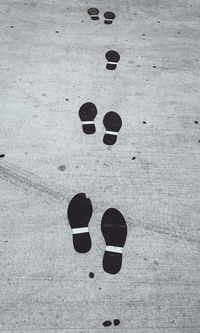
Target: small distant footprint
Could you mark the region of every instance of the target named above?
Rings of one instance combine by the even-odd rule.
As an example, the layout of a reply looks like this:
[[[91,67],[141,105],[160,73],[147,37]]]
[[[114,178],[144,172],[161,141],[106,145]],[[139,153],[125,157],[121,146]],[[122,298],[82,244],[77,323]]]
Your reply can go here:
[[[88,8],[88,13],[90,16],[92,20],[99,20],[99,15],[98,17],[99,11],[97,8],[90,8],[89,10]]]
[[[112,12],[105,12],[104,15],[105,20],[104,21],[105,24],[112,24],[112,23],[115,18],[115,14]]]
[[[122,125],[122,121],[120,115],[115,112],[110,111],[104,116],[103,123],[106,129],[105,136],[104,134],[103,142],[107,145],[112,145],[116,143],[117,139],[118,132],[120,131]]]
[[[103,325],[104,327],[108,327],[112,325],[112,322],[109,320],[105,321],[104,320]],[[115,325],[113,326],[118,326],[120,324],[120,320],[118,319],[114,319],[113,324]]]
[[[83,104],[79,110],[79,116],[81,120],[82,124],[83,132],[86,134],[91,134],[95,133],[96,130],[94,122],[94,118],[95,118],[97,114],[97,110],[96,106],[92,103],[90,102],[86,102],[88,103]]]
[[[109,50],[106,54],[105,56],[108,62],[106,66],[107,69],[110,70],[115,70],[120,59],[120,57],[119,53],[113,50]]]

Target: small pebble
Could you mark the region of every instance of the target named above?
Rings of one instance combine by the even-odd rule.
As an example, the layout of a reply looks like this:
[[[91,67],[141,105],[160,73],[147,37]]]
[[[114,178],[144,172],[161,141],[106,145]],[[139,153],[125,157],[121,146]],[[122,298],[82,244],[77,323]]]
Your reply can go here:
[[[4,158],[5,156],[5,154],[0,154],[0,158]]]
[[[94,273],[92,272],[90,272],[89,275],[90,278],[94,278]]]
[[[198,124],[198,121],[194,121],[195,124]]]
[[[65,165],[62,165],[58,166],[58,168],[60,171],[64,171],[66,168],[66,166]]]

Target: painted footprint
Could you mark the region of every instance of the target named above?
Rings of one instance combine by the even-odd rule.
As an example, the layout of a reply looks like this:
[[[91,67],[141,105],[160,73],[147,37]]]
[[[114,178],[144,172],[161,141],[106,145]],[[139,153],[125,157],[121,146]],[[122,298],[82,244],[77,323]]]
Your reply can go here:
[[[99,15],[98,17],[99,11],[97,8],[90,8],[89,10],[88,8],[88,13],[90,16],[92,20],[99,20]]]
[[[117,209],[113,208],[109,208],[104,214],[102,219],[101,226],[101,230],[105,240],[106,244],[106,248],[103,259],[103,265],[104,271],[110,274],[116,274],[120,271],[122,264],[122,253],[124,245],[126,240],[127,234],[127,227],[126,222],[123,216]]]
[[[119,53],[113,50],[109,50],[106,54],[105,56],[107,60],[108,64],[107,62],[106,69],[111,70],[115,70],[120,59],[120,57]]]
[[[105,24],[112,24],[112,23],[116,16],[115,15],[113,12],[105,12],[104,15],[105,20],[104,21]]]
[[[96,106],[92,103],[90,102],[86,102],[88,103],[83,104],[79,110],[79,114],[80,120],[81,118],[83,132],[86,134],[91,134],[95,133],[96,130],[94,122],[94,118],[95,118],[97,114],[97,110]]]
[[[92,205],[90,199],[86,197],[85,193],[79,193],[74,196],[70,202],[68,208],[67,214],[70,226],[71,226],[73,237],[73,242],[74,248],[77,252],[81,253],[85,253],[89,251],[91,248],[91,238],[89,232],[88,226],[90,219],[92,215]]]
[[[104,116],[103,123],[105,127],[106,131],[104,136],[103,141],[106,145],[113,145],[116,143],[117,139],[118,132],[119,132],[122,126],[122,121],[120,115],[115,112],[110,111]]]

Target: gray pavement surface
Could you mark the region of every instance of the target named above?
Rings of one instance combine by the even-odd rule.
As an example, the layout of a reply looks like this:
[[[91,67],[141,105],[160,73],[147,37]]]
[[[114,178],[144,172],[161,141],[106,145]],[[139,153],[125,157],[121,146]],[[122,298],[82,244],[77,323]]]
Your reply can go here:
[[[70,0],[0,0],[0,7],[0,95],[0,152],[6,155],[0,159],[0,200],[1,204],[0,227],[0,332],[75,333],[117,332],[122,333],[200,333],[200,170],[200,39],[200,0],[145,0],[96,0],[90,1]],[[128,235],[123,254],[123,265],[119,274],[113,276],[103,272],[102,261],[105,245],[100,228],[101,219],[104,212],[109,206],[119,209],[127,221]],[[94,212],[90,223],[92,250],[82,256],[74,251],[71,232],[67,219],[67,207],[71,198],[78,192],[85,192],[92,201]],[[104,127],[102,120],[107,111],[114,111],[120,114],[123,124],[116,145],[109,147],[103,144]],[[92,102],[97,106],[96,133],[88,137],[82,131],[78,111],[84,102]],[[120,53],[121,59],[115,71],[106,70],[105,52],[113,49]],[[117,15],[112,25],[105,25],[102,20],[104,11],[112,11]],[[92,21],[86,11],[91,7],[98,7],[100,21]],[[102,322],[117,318],[121,321],[119,326],[103,327]],[[88,278],[91,271],[95,274],[93,279]]]

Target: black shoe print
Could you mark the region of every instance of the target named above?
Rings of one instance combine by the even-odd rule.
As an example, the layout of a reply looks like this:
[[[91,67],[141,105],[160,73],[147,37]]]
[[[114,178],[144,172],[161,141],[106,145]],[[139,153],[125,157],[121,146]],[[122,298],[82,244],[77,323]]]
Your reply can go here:
[[[119,326],[120,324],[120,320],[118,319],[114,319],[113,323],[115,327],[116,326]]]
[[[117,139],[118,132],[120,131],[122,125],[122,121],[120,116],[115,112],[110,111],[104,116],[103,123],[106,129],[105,136],[104,134],[103,142],[107,145],[112,145],[116,143]]]
[[[88,103],[83,104],[79,110],[79,116],[81,120],[82,124],[83,132],[86,134],[91,134],[95,133],[96,129],[94,123],[94,118],[95,118],[97,114],[97,110],[95,105],[92,103],[88,102]]]
[[[106,244],[106,248],[103,259],[103,265],[104,271],[110,274],[115,274],[119,272],[121,268],[122,264],[122,251],[126,240],[127,232],[127,227],[126,222],[123,216],[118,210],[113,208],[109,208],[104,214],[102,219],[101,226],[101,230],[105,240]]]
[[[105,56],[108,62],[106,66],[106,67],[108,70],[112,70],[116,69],[117,65],[118,61],[119,63],[120,57],[120,56],[118,52],[111,50],[109,50],[106,54]]]
[[[88,13],[90,16],[92,20],[99,20],[98,13],[99,15],[99,10],[96,8],[90,8],[89,10],[88,8]]]
[[[112,23],[115,18],[115,14],[112,12],[107,12],[105,13],[104,14],[104,19],[105,17],[104,23],[107,24],[112,24]]]
[[[86,197],[85,193],[79,193],[73,197],[69,204],[67,213],[68,217],[69,223],[72,229],[73,239],[73,244],[76,251],[80,253],[85,253],[89,251],[91,247],[91,240],[88,227],[89,222],[92,215],[92,205],[90,199],[86,198]]]

